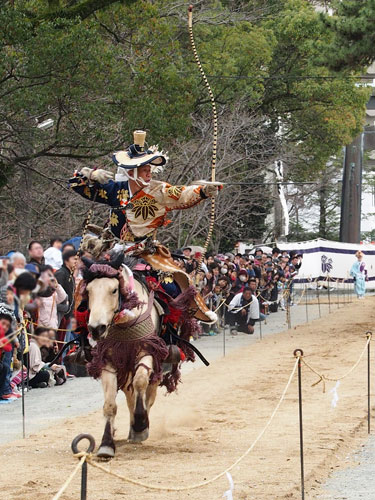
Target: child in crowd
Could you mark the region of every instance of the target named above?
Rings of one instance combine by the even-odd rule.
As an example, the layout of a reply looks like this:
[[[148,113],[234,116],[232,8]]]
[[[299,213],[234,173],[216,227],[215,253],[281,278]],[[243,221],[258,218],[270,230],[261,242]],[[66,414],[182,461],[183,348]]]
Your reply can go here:
[[[33,388],[43,388],[47,387],[50,380],[50,374],[49,369],[51,370],[56,381],[56,385],[60,385],[65,382],[64,371],[63,367],[54,363],[51,367],[42,360],[41,348],[44,347],[50,348],[51,344],[51,340],[49,337],[50,328],[38,327],[35,331],[35,336],[30,340],[29,363],[29,385]]]

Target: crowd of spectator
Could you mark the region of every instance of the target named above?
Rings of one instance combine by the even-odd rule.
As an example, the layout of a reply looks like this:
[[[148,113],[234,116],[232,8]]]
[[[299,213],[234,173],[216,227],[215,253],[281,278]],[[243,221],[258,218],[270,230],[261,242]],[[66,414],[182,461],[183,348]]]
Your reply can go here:
[[[268,313],[276,312],[280,306],[285,311],[287,301],[291,303],[293,280],[301,266],[302,255],[295,252],[282,251],[276,247],[269,253],[264,252],[260,247],[251,252],[243,255],[230,253],[206,256],[198,272],[200,254],[192,252],[191,248],[187,247],[179,252],[181,265],[188,273],[194,275],[196,284],[211,310],[216,310],[220,319],[219,323],[206,334],[215,335],[218,326],[230,325],[232,334],[236,334],[239,331],[250,334],[254,333],[254,326],[257,321],[261,321]]]
[[[68,243],[64,245],[60,238],[53,238],[45,251],[40,241],[31,241],[28,246],[28,258],[19,251],[10,252],[0,260],[0,398],[3,402],[13,400],[21,397],[19,389],[22,379],[27,381],[27,388],[42,388],[65,383],[68,375],[64,364],[53,362],[60,347],[66,340],[76,336],[74,332],[75,324],[72,320],[74,308],[74,293],[76,285],[80,278],[77,252],[73,244]],[[20,335],[20,327],[23,323],[27,336]]]
[[[75,291],[81,278],[80,258],[73,244],[65,243],[59,238],[53,238],[46,250],[39,241],[32,240],[28,246],[28,257],[18,251],[10,252],[0,260],[0,401],[6,402],[22,397],[19,388],[22,380],[27,380],[27,388],[42,388],[54,385],[62,385],[71,375],[67,372],[63,357],[55,358],[62,344],[78,337],[74,315],[74,303]],[[229,323],[233,336],[239,332],[253,334],[255,322],[262,320],[266,314],[285,308],[285,301],[291,296],[282,292],[291,290],[293,278],[301,265],[301,255],[281,251],[275,247],[271,253],[265,253],[259,248],[252,253],[244,255],[230,253],[206,256],[199,267],[201,254],[188,247],[172,253],[175,263],[190,275],[211,310],[216,310],[220,318],[216,325],[205,328],[203,335],[215,335],[219,327]],[[19,335],[20,327],[22,323],[30,335]]]

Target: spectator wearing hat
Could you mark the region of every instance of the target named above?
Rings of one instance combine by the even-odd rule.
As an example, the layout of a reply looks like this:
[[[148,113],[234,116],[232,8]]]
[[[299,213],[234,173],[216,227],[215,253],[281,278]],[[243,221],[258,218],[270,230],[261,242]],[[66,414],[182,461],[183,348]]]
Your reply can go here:
[[[30,257],[29,262],[34,264],[39,268],[45,264],[44,253],[42,244],[39,241],[33,240],[29,243],[28,247],[29,257]]]
[[[32,263],[27,263],[25,267],[25,271],[29,272],[36,280],[39,278],[40,274],[39,268],[34,264]]]
[[[248,284],[249,279],[249,275],[246,269],[244,268],[243,268],[239,271],[237,280],[234,286],[234,292],[237,293],[242,293],[245,288]]]
[[[187,258],[189,259],[191,257],[192,251],[191,247],[187,247],[183,248],[183,255]]]
[[[16,317],[19,322],[23,320],[23,312],[26,305],[30,302],[31,296],[31,292],[36,288],[37,284],[36,279],[29,272],[25,272],[16,278],[13,284],[12,288],[14,292],[15,306],[14,310]]]
[[[61,250],[63,242],[61,238],[54,238],[50,240],[50,247],[45,250],[44,254],[45,264],[51,266],[55,271],[61,268],[63,264],[62,254]]]

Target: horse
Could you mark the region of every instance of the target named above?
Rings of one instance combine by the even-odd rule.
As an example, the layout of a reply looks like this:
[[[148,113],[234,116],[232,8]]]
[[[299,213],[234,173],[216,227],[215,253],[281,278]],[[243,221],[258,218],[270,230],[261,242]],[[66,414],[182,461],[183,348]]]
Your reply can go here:
[[[88,328],[93,340],[97,342],[93,352],[93,359],[88,366],[88,373],[96,378],[101,378],[104,395],[103,413],[105,418],[105,426],[102,440],[97,453],[98,457],[109,459],[115,456],[114,423],[117,410],[116,397],[118,390],[122,390],[125,394],[130,415],[130,426],[128,438],[130,442],[140,442],[146,440],[149,434],[149,412],[156,398],[157,390],[163,375],[163,363],[169,355],[169,348],[158,334],[160,325],[160,312],[154,302],[153,295],[142,282],[135,280],[130,266],[123,264],[123,254],[111,261],[98,263],[83,258],[83,292],[87,298],[89,311]]]

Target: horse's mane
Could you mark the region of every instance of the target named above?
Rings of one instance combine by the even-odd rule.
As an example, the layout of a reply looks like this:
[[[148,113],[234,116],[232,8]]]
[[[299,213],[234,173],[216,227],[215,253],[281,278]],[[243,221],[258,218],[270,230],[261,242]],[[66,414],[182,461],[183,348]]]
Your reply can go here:
[[[109,261],[104,259],[96,261],[92,261],[86,258],[83,258],[84,265],[82,268],[82,275],[83,279],[87,284],[94,280],[94,279],[106,277],[112,278],[117,277],[122,264],[123,264],[132,269],[133,269],[137,262],[137,258],[126,256],[125,258],[122,253],[118,253],[111,257],[113,258]]]

